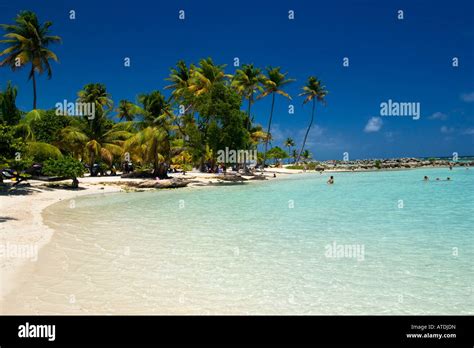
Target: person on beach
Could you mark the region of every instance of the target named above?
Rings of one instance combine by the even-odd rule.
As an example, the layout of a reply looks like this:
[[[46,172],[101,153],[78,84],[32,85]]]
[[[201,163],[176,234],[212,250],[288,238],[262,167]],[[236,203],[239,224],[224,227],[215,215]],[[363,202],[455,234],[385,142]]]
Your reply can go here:
[[[273,177],[276,178],[276,174],[274,173],[273,172]]]
[[[331,184],[330,185],[334,184],[334,177],[332,176],[330,176],[329,181],[328,179],[327,184]]]

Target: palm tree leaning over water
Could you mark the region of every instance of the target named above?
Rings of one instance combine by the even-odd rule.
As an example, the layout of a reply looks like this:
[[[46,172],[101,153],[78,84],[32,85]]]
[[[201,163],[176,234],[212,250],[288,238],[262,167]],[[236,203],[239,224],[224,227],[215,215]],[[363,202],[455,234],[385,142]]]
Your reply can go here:
[[[48,46],[53,43],[57,43],[61,41],[60,36],[53,36],[49,35],[49,29],[53,22],[47,21],[42,24],[39,21],[35,13],[30,11],[22,11],[17,16],[15,20],[15,24],[1,24],[1,27],[7,32],[4,35],[5,40],[1,40],[0,42],[9,45],[6,49],[0,52],[0,56],[6,56],[0,63],[0,67],[9,66],[14,71],[24,66],[28,63],[32,63],[28,78],[33,80],[33,109],[37,109],[37,100],[36,73],[41,74],[46,71],[49,79],[52,77],[52,71],[49,60],[51,59],[57,62],[58,59],[55,53],[48,49]]]
[[[265,168],[266,156],[271,127],[274,108],[275,94],[279,94],[291,100],[291,98],[282,88],[288,84],[296,80],[293,79],[286,79],[287,73],[280,73],[280,67],[275,68],[269,67],[265,70],[267,70],[267,75],[266,79],[264,83],[265,89],[263,93],[258,97],[259,99],[267,96],[271,94],[272,98],[271,110],[269,120],[267,131],[267,137],[265,141],[265,145],[263,161],[263,168]]]
[[[321,81],[316,78],[314,76],[309,77],[307,85],[303,87],[303,92],[299,96],[305,96],[304,104],[311,101],[313,102],[312,107],[311,119],[308,127],[305,134],[301,149],[296,162],[299,162],[300,158],[302,155],[306,142],[308,134],[313,124],[314,116],[316,101],[320,102],[325,106],[325,98],[328,92],[325,88],[325,86],[322,86]]]

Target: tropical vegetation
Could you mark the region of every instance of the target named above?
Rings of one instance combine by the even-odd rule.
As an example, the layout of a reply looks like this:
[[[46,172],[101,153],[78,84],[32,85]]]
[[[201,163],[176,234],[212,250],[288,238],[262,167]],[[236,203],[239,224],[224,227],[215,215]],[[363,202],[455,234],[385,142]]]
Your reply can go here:
[[[24,168],[33,163],[43,164],[43,174],[72,178],[75,187],[83,171],[79,169],[79,164],[92,175],[96,175],[95,166],[112,170],[123,166],[124,162],[132,162],[136,169],[153,177],[166,178],[170,170],[190,170],[194,167],[202,171],[215,171],[219,165],[246,169],[249,162],[233,163],[217,163],[217,151],[227,148],[238,150],[259,150],[257,166],[265,167],[267,158],[277,162],[285,158],[292,158],[294,163],[311,157],[305,146],[309,131],[313,123],[315,102],[324,103],[327,92],[321,81],[311,76],[303,90],[304,104],[313,101],[311,119],[299,152],[292,148],[297,145],[291,137],[282,144],[288,152],[277,146],[268,149],[272,138],[272,123],[275,115],[276,95],[291,101],[291,97],[285,90],[287,85],[295,81],[278,67],[257,67],[252,64],[245,64],[237,68],[234,74],[230,74],[225,65],[215,63],[211,58],[204,58],[193,64],[179,60],[165,79],[169,83],[162,92],[158,89],[140,94],[135,100],[121,99],[116,106],[106,86],[100,83],[88,83],[77,91],[77,103],[93,106],[94,116],[79,113],[37,108],[37,77],[45,72],[50,79],[52,75],[51,61],[58,61],[58,57],[50,48],[51,44],[60,43],[61,39],[49,33],[52,23],[48,21],[41,23],[36,14],[30,11],[22,11],[14,20],[14,24],[2,24],[5,33],[0,43],[6,46],[0,53],[0,66],[12,68],[13,72],[29,66],[28,78],[33,82],[33,110],[19,110],[16,104],[18,89],[9,82],[0,91],[0,167],[5,168]],[[266,125],[258,124],[251,106],[271,96],[269,115],[261,115],[266,121]]]

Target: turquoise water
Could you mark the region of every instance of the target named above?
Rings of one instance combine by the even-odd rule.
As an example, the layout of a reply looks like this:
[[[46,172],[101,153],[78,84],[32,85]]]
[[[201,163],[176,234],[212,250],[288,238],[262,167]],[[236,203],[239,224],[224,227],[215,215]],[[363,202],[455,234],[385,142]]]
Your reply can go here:
[[[51,242],[42,249],[34,271],[25,277],[22,284],[7,300],[6,312],[55,313],[278,314],[474,314],[472,286],[474,273],[473,209],[474,169],[455,168],[363,173],[335,173],[335,185],[326,185],[328,175],[310,174],[289,176],[279,180],[235,186],[181,189],[165,191],[116,194],[82,198],[57,204],[47,209],[44,215],[46,223],[57,231]],[[452,181],[433,181],[435,177],[445,178],[451,176]],[[429,182],[422,182],[423,175],[431,177]]]

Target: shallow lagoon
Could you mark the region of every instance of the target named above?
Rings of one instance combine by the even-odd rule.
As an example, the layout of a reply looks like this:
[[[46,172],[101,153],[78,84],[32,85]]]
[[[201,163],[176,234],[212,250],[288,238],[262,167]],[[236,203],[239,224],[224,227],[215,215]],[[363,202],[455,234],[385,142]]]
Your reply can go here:
[[[39,260],[22,273],[21,285],[8,297],[3,306],[6,313],[42,313],[237,314],[474,314],[474,302],[472,294],[474,249],[473,233],[474,217],[474,169],[455,168],[451,170],[437,169],[335,174],[335,185],[326,185],[328,174],[293,175],[274,181],[222,187],[191,188],[141,193],[125,193],[79,198],[73,202],[65,201],[49,207],[44,213],[45,223],[56,230],[51,242],[40,251]],[[453,181],[433,181],[449,176]],[[431,177],[429,182],[422,182],[423,175]],[[345,249],[338,253],[338,245]]]

